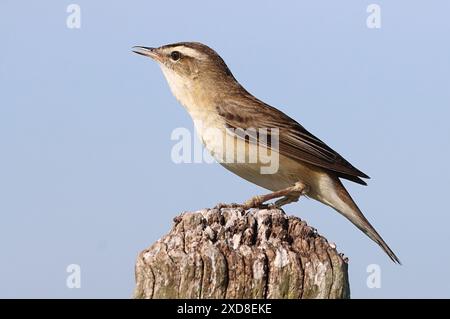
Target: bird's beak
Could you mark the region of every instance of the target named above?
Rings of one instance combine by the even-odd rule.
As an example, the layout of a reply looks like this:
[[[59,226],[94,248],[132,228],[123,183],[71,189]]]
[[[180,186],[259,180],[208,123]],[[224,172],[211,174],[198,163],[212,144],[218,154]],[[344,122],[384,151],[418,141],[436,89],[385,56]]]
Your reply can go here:
[[[160,61],[161,61],[161,56],[160,56],[155,48],[139,46],[134,46],[132,49],[132,51],[138,54],[149,57],[155,60]]]

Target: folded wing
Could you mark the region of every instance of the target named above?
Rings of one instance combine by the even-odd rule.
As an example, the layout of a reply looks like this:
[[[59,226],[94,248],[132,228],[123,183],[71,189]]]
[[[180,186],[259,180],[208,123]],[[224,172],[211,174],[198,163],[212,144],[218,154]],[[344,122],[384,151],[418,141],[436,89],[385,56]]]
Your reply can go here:
[[[245,99],[232,99],[223,101],[217,108],[217,111],[224,120],[228,128],[234,129],[233,132],[240,132],[235,129],[241,129],[246,130],[246,134],[253,131],[249,128],[257,129],[254,132],[261,134],[261,128],[267,129],[269,135],[271,128],[278,128],[279,132],[279,136],[278,151],[283,155],[292,159],[309,163],[333,172],[340,177],[363,185],[367,184],[360,178],[368,178],[370,177],[353,166],[340,155],[315,136],[309,132],[297,122],[282,112],[260,101],[249,94]],[[270,142],[272,138],[268,137],[263,138],[259,135],[250,137],[250,140],[266,143],[266,146],[271,147]],[[235,134],[241,138],[245,138],[237,133]],[[248,114],[244,118],[242,114]],[[245,109],[246,112],[241,112]]]

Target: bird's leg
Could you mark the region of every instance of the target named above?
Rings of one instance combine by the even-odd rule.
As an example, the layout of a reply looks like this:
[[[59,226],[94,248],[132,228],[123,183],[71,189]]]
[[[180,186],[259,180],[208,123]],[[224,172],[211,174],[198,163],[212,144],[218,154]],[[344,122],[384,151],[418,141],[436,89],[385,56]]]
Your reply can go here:
[[[301,182],[297,182],[295,185],[287,188],[264,195],[255,196],[245,202],[242,206],[244,209],[255,208],[260,207],[264,203],[272,199],[282,197],[280,200],[276,201],[275,205],[278,207],[285,205],[292,202],[298,201],[299,197],[307,191],[307,186]]]
[[[300,193],[293,193],[295,194],[287,195],[285,196],[274,202],[276,207],[281,207],[288,204],[298,201],[301,195]]]

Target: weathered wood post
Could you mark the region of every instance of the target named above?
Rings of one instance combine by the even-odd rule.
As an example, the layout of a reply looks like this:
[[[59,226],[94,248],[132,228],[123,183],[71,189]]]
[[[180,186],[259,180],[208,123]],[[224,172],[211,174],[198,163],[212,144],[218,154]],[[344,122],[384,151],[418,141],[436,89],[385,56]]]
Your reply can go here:
[[[169,233],[139,254],[136,265],[136,279],[135,298],[349,298],[350,294],[346,259],[331,245],[311,227],[296,217],[288,216],[280,209],[255,209],[244,212],[241,208],[220,208],[185,213],[173,219],[175,223]]]

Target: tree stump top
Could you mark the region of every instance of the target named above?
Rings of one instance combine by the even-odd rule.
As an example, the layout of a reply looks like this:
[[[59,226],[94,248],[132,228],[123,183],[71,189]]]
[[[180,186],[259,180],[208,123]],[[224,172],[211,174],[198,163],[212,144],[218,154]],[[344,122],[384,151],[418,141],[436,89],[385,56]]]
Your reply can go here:
[[[350,294],[347,270],[347,260],[315,230],[297,217],[287,216],[281,209],[253,209],[245,212],[240,208],[224,208],[220,209],[207,209],[195,212],[186,212],[175,218],[173,226],[169,233],[139,254],[136,265],[136,279],[135,298],[349,298]]]

